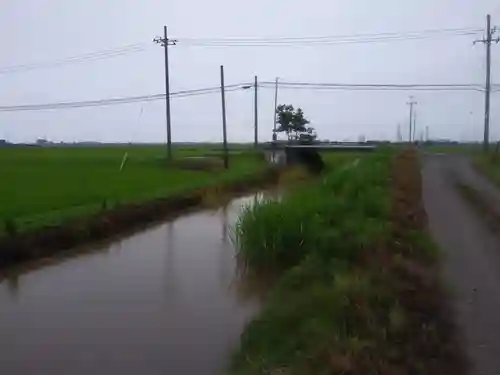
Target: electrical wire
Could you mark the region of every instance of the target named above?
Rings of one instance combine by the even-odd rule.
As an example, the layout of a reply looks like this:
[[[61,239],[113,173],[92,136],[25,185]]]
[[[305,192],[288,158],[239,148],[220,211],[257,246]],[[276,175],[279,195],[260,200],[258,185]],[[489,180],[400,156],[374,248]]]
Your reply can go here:
[[[481,85],[473,84],[361,84],[327,83],[293,82],[280,81],[279,89],[303,89],[318,91],[327,91],[331,90],[346,91],[484,91]],[[61,102],[38,104],[15,105],[9,106],[0,106],[0,112],[32,111],[41,110],[71,109],[76,108],[108,106],[141,102],[147,102],[161,100],[165,100],[165,94],[154,94],[150,95],[135,96],[116,98],[82,101],[68,102]],[[211,94],[220,93],[220,87],[210,87],[206,88],[179,91],[171,93],[171,99]],[[225,86],[225,91],[228,92],[253,88],[252,83],[240,83]],[[262,81],[258,83],[258,88],[269,89],[275,89],[275,82],[267,81]],[[492,85],[492,92],[500,91],[500,85],[496,84]]]
[[[354,34],[298,37],[227,37],[218,38],[186,37],[175,38],[179,46],[222,47],[270,47],[279,46],[284,47],[333,45],[340,44],[363,43],[385,42],[411,40],[427,39],[438,36],[457,36],[474,35],[484,30],[479,28],[453,28],[451,29],[434,29],[411,32],[391,32],[368,34]],[[10,74],[44,68],[58,67],[65,65],[113,58],[144,51],[150,44],[146,43],[138,43],[120,47],[83,54],[61,59],[29,64],[23,64],[4,67],[0,67],[0,75]]]
[[[108,106],[141,102],[142,103],[160,100],[164,100],[166,95],[164,94],[154,94],[152,95],[147,95],[126,97],[94,100],[70,102],[61,102],[38,104],[19,105],[7,106],[0,106],[0,112],[36,111],[41,110],[72,109],[76,108]],[[171,93],[171,98],[182,98],[201,95],[211,94],[220,92],[220,87],[211,87],[209,88],[187,90]],[[249,85],[247,84],[234,84],[225,86],[225,91],[228,92],[239,90],[246,90]]]
[[[174,39],[190,40],[213,41],[257,41],[280,40],[297,40],[320,39],[344,39],[386,36],[401,36],[419,34],[453,33],[458,32],[480,32],[485,31],[481,28],[451,28],[449,29],[430,29],[418,31],[404,32],[389,32],[381,33],[359,34],[328,35],[324,36],[315,36],[293,37],[284,36],[262,37],[222,37],[218,38],[196,37],[177,37]]]
[[[419,40],[427,40],[431,38],[427,36],[414,36],[410,37],[402,37],[380,38],[361,40],[325,41],[303,41],[299,42],[277,43],[215,43],[211,42],[207,43],[202,43],[198,42],[183,44],[181,41],[178,45],[181,47],[185,46],[186,47],[238,47],[310,47],[327,46],[338,45],[361,44],[381,43],[402,41]],[[461,34],[464,35],[476,35],[474,34]]]
[[[16,73],[38,69],[56,67],[69,64],[81,63],[98,60],[113,58],[130,54],[144,51],[147,46],[145,43],[139,43],[122,47],[94,52],[70,57],[62,59],[37,63],[16,65],[5,67],[0,67],[0,75]]]
[[[420,87],[477,87],[482,85],[476,84],[410,84],[388,84],[370,83],[366,84],[350,83],[330,83],[320,82],[316,83],[306,82],[295,82],[279,80],[279,86],[285,85],[294,86],[312,86],[335,87],[339,86],[344,87],[403,87],[403,88]],[[273,81],[261,81],[260,84],[263,85],[274,85],[277,84]]]
[[[479,32],[484,31],[481,29],[439,29],[435,30],[425,30],[420,32],[398,33],[358,34],[350,35],[303,37],[284,37],[262,38],[176,38],[178,45],[218,47],[228,47],[245,46],[258,47],[281,46],[308,46],[357,43],[366,43],[396,41],[426,39],[433,38],[437,36],[458,36],[475,35]]]
[[[395,87],[338,87],[334,87],[330,88],[326,87],[282,87],[282,89],[288,89],[303,90],[305,89],[319,91],[444,91],[448,92],[453,91],[477,91],[482,92],[485,91],[480,89],[474,88],[442,88],[420,87],[413,88]],[[271,89],[271,86],[266,88]]]
[[[319,83],[297,82],[291,82],[281,81],[279,87],[285,89],[299,89],[322,90],[333,90],[356,91],[379,91],[383,90],[404,91],[457,91],[483,91],[482,86],[475,84],[354,84],[332,83]],[[260,83],[261,86],[265,88],[275,88],[275,82],[265,81]]]

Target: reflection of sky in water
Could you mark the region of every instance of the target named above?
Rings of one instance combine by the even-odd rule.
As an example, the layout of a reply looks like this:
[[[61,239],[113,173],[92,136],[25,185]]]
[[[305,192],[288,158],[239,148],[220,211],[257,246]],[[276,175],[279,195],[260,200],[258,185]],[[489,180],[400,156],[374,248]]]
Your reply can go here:
[[[5,374],[86,374],[90,372],[129,374],[169,373],[174,374],[219,374],[231,347],[235,345],[246,321],[256,310],[257,302],[242,299],[235,284],[235,260],[230,233],[241,206],[252,202],[254,198],[241,198],[222,208],[190,214],[114,243],[98,251],[76,256],[17,275],[11,275],[0,284],[0,373]]]

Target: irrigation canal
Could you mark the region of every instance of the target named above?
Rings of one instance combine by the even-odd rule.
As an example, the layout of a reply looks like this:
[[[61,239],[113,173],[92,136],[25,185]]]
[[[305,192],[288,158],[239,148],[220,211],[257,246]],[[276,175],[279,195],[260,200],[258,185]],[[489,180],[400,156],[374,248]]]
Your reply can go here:
[[[238,281],[234,251],[230,238],[230,229],[243,205],[251,201],[254,196],[234,200],[222,208],[191,213],[100,248],[27,270],[16,272],[0,283],[0,374],[10,375],[137,374],[193,374],[206,375],[222,373],[246,323],[259,308],[258,298]]]

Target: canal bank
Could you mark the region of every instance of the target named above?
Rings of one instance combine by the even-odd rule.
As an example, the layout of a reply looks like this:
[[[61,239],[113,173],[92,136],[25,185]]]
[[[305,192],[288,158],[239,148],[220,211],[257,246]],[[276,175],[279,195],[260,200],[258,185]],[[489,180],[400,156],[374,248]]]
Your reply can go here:
[[[185,192],[166,198],[161,198],[142,203],[121,205],[111,208],[103,206],[101,212],[87,217],[71,220],[59,225],[45,227],[20,233],[12,233],[6,236],[0,237],[0,270],[29,261],[53,256],[72,248],[91,243],[129,232],[148,223],[174,217],[187,210],[202,206],[204,202],[221,198],[226,199],[268,187],[276,183],[284,169],[275,167],[270,167],[257,174],[250,174],[237,179],[195,190]]]

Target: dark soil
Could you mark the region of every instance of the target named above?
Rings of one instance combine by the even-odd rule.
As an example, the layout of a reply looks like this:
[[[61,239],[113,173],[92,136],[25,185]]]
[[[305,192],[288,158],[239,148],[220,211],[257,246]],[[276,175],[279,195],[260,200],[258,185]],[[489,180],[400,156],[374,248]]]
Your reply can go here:
[[[395,158],[391,180],[392,206],[391,221],[392,233],[390,242],[367,254],[362,267],[365,271],[370,270],[373,276],[373,284],[378,286],[381,300],[386,295],[396,296],[401,312],[401,322],[397,323],[386,309],[381,308],[374,319],[387,328],[386,336],[371,353],[367,352],[365,356],[351,360],[352,371],[344,372],[348,374],[391,374],[462,375],[466,373],[466,364],[456,329],[452,322],[450,311],[446,302],[447,298],[439,276],[438,256],[428,239],[427,230],[427,218],[422,199],[422,182],[418,155],[415,150],[407,150]]]
[[[406,355],[404,359],[406,363],[402,368],[416,370],[401,373],[444,374],[456,375],[465,374],[467,367],[456,328],[452,322],[450,309],[447,303],[447,295],[441,283],[437,255],[433,251],[431,243],[425,244],[425,236],[419,241],[414,240],[419,233],[427,236],[427,218],[422,199],[422,181],[417,150],[408,150],[395,159],[392,183],[393,209],[392,215],[393,239],[389,257],[392,258],[386,265],[390,274],[389,278],[409,321],[409,329],[402,332],[401,337],[394,337],[404,349]]]

